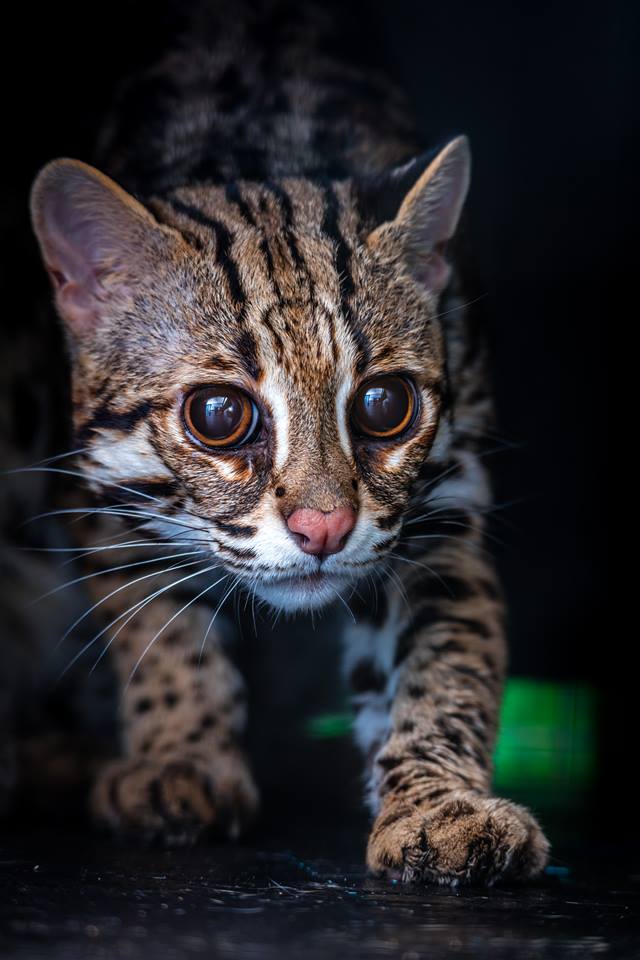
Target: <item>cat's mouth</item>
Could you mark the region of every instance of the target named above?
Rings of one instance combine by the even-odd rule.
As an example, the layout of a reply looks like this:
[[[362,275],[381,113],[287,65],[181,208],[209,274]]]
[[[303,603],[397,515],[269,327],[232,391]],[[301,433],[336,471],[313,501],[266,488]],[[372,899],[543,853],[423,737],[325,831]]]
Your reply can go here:
[[[333,602],[340,596],[340,591],[349,583],[350,578],[345,575],[330,574],[321,570],[276,577],[260,581],[255,587],[257,593],[274,607],[292,612],[307,610],[318,609]]]

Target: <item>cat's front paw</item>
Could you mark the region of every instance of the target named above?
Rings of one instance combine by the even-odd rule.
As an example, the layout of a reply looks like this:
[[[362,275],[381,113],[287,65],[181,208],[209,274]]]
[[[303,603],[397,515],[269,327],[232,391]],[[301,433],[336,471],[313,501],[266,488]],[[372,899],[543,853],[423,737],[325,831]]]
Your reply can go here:
[[[437,806],[425,812],[398,799],[387,799],[374,824],[368,845],[367,862],[370,869],[377,873],[390,873],[409,883],[413,881],[451,885],[477,883],[490,885],[501,879],[529,879],[541,872],[547,862],[549,845],[538,824],[525,808],[503,799],[478,796],[472,793],[461,792],[452,795]]]
[[[128,758],[112,762],[100,772],[92,791],[91,807],[96,820],[117,832],[137,835],[144,839],[158,839],[170,845],[192,843],[205,831],[236,839],[254,820],[258,807],[258,793],[245,762],[239,758],[231,765],[227,763],[218,770],[210,761],[189,759],[160,760]]]

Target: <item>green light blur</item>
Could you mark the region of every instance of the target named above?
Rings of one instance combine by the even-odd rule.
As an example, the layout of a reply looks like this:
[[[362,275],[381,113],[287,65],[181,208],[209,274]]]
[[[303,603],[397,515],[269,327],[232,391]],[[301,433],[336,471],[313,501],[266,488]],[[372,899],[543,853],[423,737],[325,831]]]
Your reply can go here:
[[[549,806],[569,807],[590,788],[596,766],[596,699],[594,691],[585,685],[566,685],[523,678],[510,678],[506,685],[502,706],[499,736],[495,752],[494,788],[499,792]],[[347,736],[352,730],[351,712],[341,711],[314,716],[307,721],[306,732],[312,739],[327,739]]]
[[[530,802],[562,807],[573,805],[577,796],[589,790],[596,769],[596,698],[593,689],[583,685],[564,685],[514,677],[507,683],[502,706],[500,732],[496,748],[494,784],[499,792],[526,796]]]

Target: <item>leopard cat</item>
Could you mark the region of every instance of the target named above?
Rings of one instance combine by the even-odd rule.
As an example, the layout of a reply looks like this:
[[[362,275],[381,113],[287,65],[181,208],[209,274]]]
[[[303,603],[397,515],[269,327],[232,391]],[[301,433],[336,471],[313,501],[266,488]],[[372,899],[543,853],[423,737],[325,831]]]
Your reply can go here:
[[[196,3],[160,60],[127,82],[101,136],[96,167],[71,159],[53,160],[41,170],[32,189],[31,216],[62,324],[71,368],[74,453],[53,466],[79,479],[61,509],[72,515],[81,572],[119,687],[122,754],[97,770],[89,802],[97,820],[127,834],[193,839],[208,830],[235,837],[254,821],[260,800],[243,740],[247,712],[244,681],[222,642],[231,625],[226,601],[237,590],[290,615],[334,605],[344,611],[344,671],[353,693],[355,738],[364,755],[367,800],[373,817],[367,852],[369,870],[413,881],[452,884],[535,877],[547,863],[548,843],[528,809],[491,794],[492,758],[506,661],[503,603],[484,535],[491,496],[482,453],[493,424],[483,339],[469,320],[456,255],[449,254],[470,182],[470,149],[464,135],[425,152],[403,97],[374,66],[356,64],[344,19],[328,7],[266,0],[229,5]]]

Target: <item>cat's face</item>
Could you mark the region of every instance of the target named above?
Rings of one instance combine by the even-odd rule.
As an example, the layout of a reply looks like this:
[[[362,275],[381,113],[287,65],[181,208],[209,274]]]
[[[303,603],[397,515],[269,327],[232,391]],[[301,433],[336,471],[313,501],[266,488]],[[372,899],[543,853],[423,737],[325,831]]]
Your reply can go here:
[[[34,190],[34,222],[54,284],[58,309],[68,327],[73,364],[75,422],[85,451],[80,462],[91,485],[135,505],[132,509],[150,514],[149,527],[167,540],[195,541],[272,605],[292,609],[320,607],[358,578],[381,567],[396,541],[419,469],[435,439],[443,385],[443,350],[436,316],[438,295],[447,279],[440,246],[453,232],[466,187],[468,162],[465,141],[454,141],[419,178],[392,221],[365,230],[352,183],[321,187],[303,179],[269,186],[244,184],[232,191],[214,187],[185,189],[148,205],[155,217],[92,169],[65,160],[44,169]],[[147,494],[142,500],[111,485],[116,484]]]

